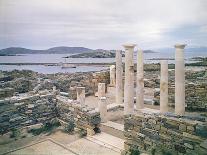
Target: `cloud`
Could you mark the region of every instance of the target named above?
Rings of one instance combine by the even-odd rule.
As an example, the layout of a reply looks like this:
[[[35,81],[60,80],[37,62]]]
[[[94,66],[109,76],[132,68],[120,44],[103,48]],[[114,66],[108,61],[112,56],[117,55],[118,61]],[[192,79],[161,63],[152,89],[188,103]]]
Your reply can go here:
[[[133,42],[144,48],[149,48],[166,46],[170,46],[178,41],[183,42],[189,41],[190,38],[194,38],[189,42],[196,45],[200,45],[199,41],[202,40],[202,45],[207,43],[203,40],[207,40],[206,36],[207,14],[207,0],[201,0],[136,0],[70,0],[20,0],[16,1],[12,0],[0,0],[0,47],[15,46],[19,46],[37,48],[45,48],[58,45],[75,46],[84,46],[94,48],[121,48],[120,45],[126,42]],[[183,35],[182,30],[188,34]],[[192,25],[194,28],[189,29]],[[185,28],[189,30],[187,32]],[[191,32],[192,29],[194,33]]]

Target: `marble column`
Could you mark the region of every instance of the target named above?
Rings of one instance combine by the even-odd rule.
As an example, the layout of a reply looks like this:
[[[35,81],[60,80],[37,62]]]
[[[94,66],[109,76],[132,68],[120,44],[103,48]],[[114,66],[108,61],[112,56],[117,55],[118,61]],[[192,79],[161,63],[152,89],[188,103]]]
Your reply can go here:
[[[122,93],[123,89],[122,76],[123,72],[122,63],[122,54],[120,50],[117,50],[116,53],[116,104],[123,104],[123,97]]]
[[[85,103],[85,87],[77,87],[76,91],[77,89],[77,101],[79,101],[81,105],[84,105]]]
[[[160,65],[161,63],[161,70],[160,85],[160,112],[163,113],[169,112],[168,111],[168,61],[166,60],[161,60]]]
[[[136,92],[136,107],[137,111],[138,109],[142,109],[144,106],[144,73],[143,64],[144,66],[143,61],[143,52],[142,50],[138,50],[137,57],[137,79],[136,83],[137,81]]]
[[[186,45],[184,44],[176,44],[175,47],[175,113],[178,115],[184,115],[185,111],[185,72],[184,55],[184,49]]]
[[[102,97],[99,99],[99,103],[98,106],[99,104],[99,109],[101,120],[101,122],[104,122],[102,123],[107,122],[107,106],[106,97]]]
[[[115,85],[115,84],[116,74],[115,76],[116,72],[115,65],[111,65],[110,68],[110,86],[114,87]]]
[[[53,86],[53,92],[57,91],[56,90],[56,86]]]
[[[105,97],[106,96],[105,91],[105,83],[98,83],[98,96],[99,100],[101,97]]]
[[[124,45],[123,45],[125,49],[125,76],[124,93],[124,113],[125,115],[129,114],[133,114],[134,112],[134,61],[133,63],[134,47],[137,45],[133,44],[126,44]]]

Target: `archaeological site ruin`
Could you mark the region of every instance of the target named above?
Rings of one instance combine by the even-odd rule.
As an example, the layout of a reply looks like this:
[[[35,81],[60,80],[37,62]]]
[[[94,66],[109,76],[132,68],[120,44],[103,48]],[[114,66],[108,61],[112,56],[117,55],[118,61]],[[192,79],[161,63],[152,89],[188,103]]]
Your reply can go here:
[[[45,134],[45,130],[56,125],[58,129],[64,130],[63,140],[60,142],[55,141],[51,134],[46,144],[42,144],[42,148],[38,145],[46,142],[36,140],[34,144],[26,143],[18,147],[3,145],[3,141],[0,141],[2,146],[0,154],[27,154],[29,150],[45,149],[52,143],[70,152],[64,154],[120,154],[124,155],[147,154],[173,154],[203,155],[207,153],[207,69],[202,70],[202,75],[198,74],[194,71],[186,69],[188,67],[185,63],[184,51],[186,44],[175,44],[175,64],[169,64],[167,60],[160,60],[160,64],[144,64],[144,59],[145,55],[141,49],[137,48],[135,44],[123,44],[124,51],[118,50],[116,52],[115,63],[109,65],[107,70],[96,72],[85,73],[63,74],[46,75],[30,72],[23,76],[19,73],[2,74],[0,81],[2,81],[0,91],[0,132],[2,136],[9,135],[14,137],[22,132],[27,133],[33,133],[33,137]],[[75,135],[78,133],[79,137],[74,140],[73,143],[66,145],[67,136]],[[135,50],[137,55],[136,63],[134,63]],[[24,141],[22,137],[15,140],[17,141]],[[92,149],[103,152],[92,152]],[[104,148],[108,149],[108,152],[102,150]],[[126,58],[122,58],[124,52]]]

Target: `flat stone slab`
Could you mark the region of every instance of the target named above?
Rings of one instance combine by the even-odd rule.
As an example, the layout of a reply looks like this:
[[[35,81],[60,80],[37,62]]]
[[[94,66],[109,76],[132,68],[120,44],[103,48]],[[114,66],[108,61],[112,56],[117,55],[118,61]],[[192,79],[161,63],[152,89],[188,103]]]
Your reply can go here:
[[[112,147],[114,147],[114,149],[118,149],[120,153],[122,149],[123,151],[124,149],[124,140],[119,138],[103,132],[102,133],[94,135],[95,136],[88,137],[94,139],[93,141],[99,141],[109,145]]]
[[[149,108],[144,108],[140,110],[138,110],[144,113],[148,113],[151,114],[156,113],[160,113],[160,110],[153,109]]]
[[[66,146],[68,147],[73,151],[80,155],[91,155],[89,154],[98,155],[120,155],[120,153],[116,151],[115,151],[109,147],[107,147],[107,144],[102,143],[101,144],[98,140],[90,138],[84,138],[80,139]]]
[[[113,104],[108,104],[107,107],[107,111],[114,110],[120,108],[124,108],[124,104],[120,104],[112,103]]]
[[[124,125],[122,124],[117,123],[110,121],[105,122],[107,123],[101,123],[102,125],[110,127],[115,129],[118,130],[124,131]]]
[[[26,146],[18,149],[18,150],[10,152],[7,154],[16,155],[35,155],[39,154],[50,155],[54,154],[55,155],[77,155],[71,151],[60,144],[60,145],[48,139],[49,140],[45,140],[32,145]]]

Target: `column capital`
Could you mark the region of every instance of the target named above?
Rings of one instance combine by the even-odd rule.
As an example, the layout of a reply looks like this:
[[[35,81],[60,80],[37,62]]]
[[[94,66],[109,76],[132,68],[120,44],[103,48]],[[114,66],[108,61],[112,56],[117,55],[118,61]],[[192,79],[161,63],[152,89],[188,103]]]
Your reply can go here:
[[[133,48],[138,44],[123,44],[122,46],[125,48]]]
[[[174,48],[175,46],[175,48],[184,49],[187,44],[175,44]]]

